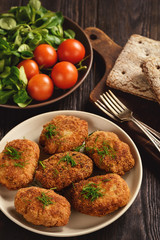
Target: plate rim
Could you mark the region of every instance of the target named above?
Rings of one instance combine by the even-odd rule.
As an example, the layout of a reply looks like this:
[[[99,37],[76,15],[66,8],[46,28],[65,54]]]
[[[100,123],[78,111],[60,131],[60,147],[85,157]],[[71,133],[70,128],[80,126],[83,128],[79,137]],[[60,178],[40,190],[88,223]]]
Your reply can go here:
[[[140,189],[142,182],[143,173],[142,162],[140,154],[134,142],[128,134],[120,127],[109,119],[105,118],[93,113],[83,111],[71,110],[58,110],[56,111],[51,111],[39,114],[29,118],[25,120],[18,124],[9,131],[6,134],[0,141],[0,143],[6,139],[12,132],[16,130],[16,128],[26,123],[27,122],[32,121],[37,118],[42,117],[45,115],[48,116],[52,114],[56,115],[65,114],[69,115],[70,114],[74,115],[75,114],[84,114],[90,117],[92,116],[103,120],[108,122],[112,125],[120,130],[129,140],[132,144],[134,148],[139,159],[139,167],[140,172],[139,179],[138,183],[136,187],[136,192],[135,190],[134,194],[127,205],[121,209],[121,211],[115,216],[111,219],[107,220],[107,225],[106,222],[100,223],[96,226],[90,227],[89,229],[79,230],[81,231],[71,233],[71,232],[67,233],[62,231],[63,232],[51,232],[39,231],[38,229],[32,228],[26,225],[25,225],[13,217],[5,210],[1,207],[0,208],[1,211],[13,222],[19,226],[32,232],[42,235],[56,237],[71,237],[85,235],[99,230],[109,225],[114,222],[119,218],[128,210],[135,200],[140,190]],[[0,196],[0,203],[1,201],[1,194]]]

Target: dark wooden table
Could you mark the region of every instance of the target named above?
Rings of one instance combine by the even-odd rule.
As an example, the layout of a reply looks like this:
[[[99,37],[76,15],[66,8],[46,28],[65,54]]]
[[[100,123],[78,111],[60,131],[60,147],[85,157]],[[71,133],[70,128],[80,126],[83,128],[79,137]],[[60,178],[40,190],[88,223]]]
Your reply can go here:
[[[119,45],[123,47],[131,34],[136,33],[155,39],[160,40],[160,0],[111,0],[53,0],[42,0],[42,5],[48,9],[55,11],[60,11],[66,16],[76,22],[84,29],[88,27],[96,27],[102,30]],[[160,240],[160,177],[159,172],[160,166],[154,161],[154,157],[145,150],[141,144],[134,138],[133,129],[131,131],[126,128],[126,123],[120,124],[118,123],[122,128],[127,129],[128,133],[134,140],[138,148],[142,158],[143,168],[143,179],[140,191],[134,203],[126,213],[116,221],[110,225],[96,232],[91,233],[87,235],[71,238],[74,240],[78,239],[85,240],[89,239],[96,240],[102,240],[106,239],[113,240],[141,240]],[[102,61],[98,55],[94,52],[94,59],[91,71],[86,79],[78,89],[70,95],[60,101],[53,104],[35,109],[26,109],[22,110],[10,109],[0,107],[0,140],[10,130],[19,123],[35,115],[56,110],[80,110],[93,113],[103,116],[105,115],[97,109],[93,105],[89,100],[89,95],[92,90],[102,78],[104,71],[104,67]],[[7,218],[1,211],[0,213],[0,239],[10,240],[11,239],[19,239],[27,240],[31,239],[38,240],[45,240],[50,239],[50,237],[39,235],[28,231],[20,227]],[[11,6],[20,5],[26,5],[28,1],[16,0],[0,0],[0,11],[7,11]],[[155,127],[159,132],[159,115],[156,113],[157,124]],[[135,97],[135,106],[139,103],[140,99]],[[148,107],[148,116],[152,114]],[[147,123],[153,126],[147,117]],[[156,112],[159,106],[155,103]],[[141,120],[145,121],[142,113]],[[145,103],[145,108],[147,108],[147,99]],[[141,106],[143,111],[143,106]]]

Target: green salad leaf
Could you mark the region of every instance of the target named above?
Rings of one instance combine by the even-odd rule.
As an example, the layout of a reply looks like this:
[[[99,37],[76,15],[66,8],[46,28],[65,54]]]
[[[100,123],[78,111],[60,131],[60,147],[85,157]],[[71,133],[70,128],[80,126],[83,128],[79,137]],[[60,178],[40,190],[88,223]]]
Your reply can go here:
[[[28,82],[23,66],[20,69],[14,66],[12,66],[6,75],[2,80],[1,78],[0,87],[0,104],[6,104],[7,102],[10,98],[12,96],[14,102],[20,106],[20,107],[24,107],[28,105],[32,100],[28,94],[26,90],[26,87]]]
[[[30,0],[29,2],[30,6],[33,6],[31,7],[37,10],[39,10],[41,6],[41,2],[38,0]]]
[[[70,29],[64,31],[63,26],[64,18],[61,12],[53,12],[44,8],[39,0],[30,0],[26,6],[17,6],[13,7],[6,13],[0,14],[0,104],[6,104],[10,100],[14,101],[18,106],[23,107],[27,106],[32,100],[28,95],[26,88],[27,84],[24,70],[20,70],[15,66],[24,59],[30,59],[34,57],[33,53],[35,48],[40,44],[45,43],[49,44],[57,49],[60,44],[66,39],[75,37],[74,31]]]
[[[8,17],[3,17],[5,18],[1,18],[0,21],[0,27],[5,30],[10,30],[15,28],[17,24],[14,18]]]

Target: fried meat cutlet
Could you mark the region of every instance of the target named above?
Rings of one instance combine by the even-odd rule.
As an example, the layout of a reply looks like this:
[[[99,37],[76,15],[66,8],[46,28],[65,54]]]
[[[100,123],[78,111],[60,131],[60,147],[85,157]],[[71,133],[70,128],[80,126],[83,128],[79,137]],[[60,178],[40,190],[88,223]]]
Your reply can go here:
[[[74,208],[75,209],[80,212],[88,215],[101,217],[106,215],[124,206],[129,202],[130,192],[130,191],[127,184],[124,179],[120,176],[114,173],[108,173],[110,174],[96,176],[86,179],[88,180],[83,180],[78,183],[75,183],[71,190],[71,203]]]
[[[73,151],[69,151],[69,152],[55,154],[47,159],[40,162],[38,169],[36,171],[35,177],[37,181],[41,183],[41,185],[45,188],[53,188],[55,187],[58,191],[71,184],[72,183],[77,182],[88,177],[92,174],[93,168],[93,163],[91,159],[89,157],[82,153]]]
[[[128,171],[134,167],[135,163],[134,159],[132,155],[128,144],[121,141],[115,133],[111,132],[99,131],[97,131],[90,135],[89,135],[86,141],[86,151],[87,153],[95,163],[96,164],[98,168],[103,169],[107,172],[109,172],[116,173],[120,175],[123,175]]]
[[[4,149],[0,154],[0,183],[5,186],[9,189],[18,189],[22,187],[27,186],[33,179],[34,174],[37,166],[40,152],[39,147],[36,143],[30,140],[24,139],[17,139],[15,140],[11,140],[13,141],[7,143]]]
[[[86,121],[74,116],[59,115],[55,117],[49,122],[44,125],[40,137],[39,142],[44,148],[45,152],[51,154],[63,152],[73,150],[78,146],[80,146],[88,135],[88,124]]]
[[[67,224],[68,223],[71,212],[70,208],[70,204],[65,197],[62,196],[56,193],[52,190],[47,190],[42,188],[36,187],[27,187],[29,188],[25,188],[19,189],[15,197],[15,207],[16,211],[22,215],[29,222],[35,225],[42,225],[47,227],[58,226],[63,226]]]

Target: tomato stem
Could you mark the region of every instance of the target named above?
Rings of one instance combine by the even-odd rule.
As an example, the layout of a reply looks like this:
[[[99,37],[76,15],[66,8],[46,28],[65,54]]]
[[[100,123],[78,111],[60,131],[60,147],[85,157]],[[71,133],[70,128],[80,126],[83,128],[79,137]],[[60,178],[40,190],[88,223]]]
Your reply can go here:
[[[77,68],[77,71],[80,71],[84,69],[87,69],[87,66],[79,66],[81,67]]]
[[[85,69],[87,69],[87,66],[84,65],[84,67],[82,63],[91,55],[89,55],[87,56],[80,61],[77,65],[78,68],[76,69],[79,71]]]

